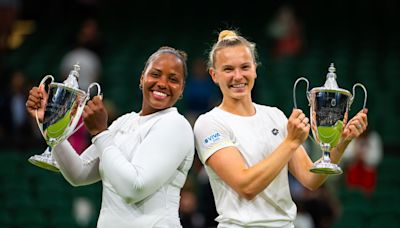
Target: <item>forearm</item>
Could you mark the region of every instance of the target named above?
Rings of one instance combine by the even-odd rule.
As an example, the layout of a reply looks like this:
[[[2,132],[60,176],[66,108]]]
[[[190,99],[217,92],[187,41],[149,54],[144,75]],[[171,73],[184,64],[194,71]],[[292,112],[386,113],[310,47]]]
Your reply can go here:
[[[327,180],[328,176],[329,175],[324,174],[320,174],[314,173],[309,171],[311,167],[311,165],[309,169],[308,167],[306,170],[306,172],[308,172],[307,178],[306,179],[305,177],[306,181],[302,181],[303,186],[307,188],[309,190],[313,191],[317,189]]]
[[[83,152],[80,157],[68,141],[64,141],[55,147],[52,152],[60,168],[60,170],[64,177],[71,185],[75,186],[91,184],[100,180],[100,176],[98,170],[98,160],[95,153],[93,145]]]
[[[142,177],[143,169],[140,167],[135,166],[128,161],[118,149],[114,146],[110,146],[105,150],[102,151],[102,159],[104,175],[111,184],[117,193],[128,203],[134,203],[139,201],[145,197],[141,197],[146,191],[146,184]]]
[[[303,185],[310,190],[314,190],[320,187],[327,179],[329,175],[320,174],[316,174],[308,171],[311,167],[314,164],[311,162],[306,162],[309,164],[305,165],[307,172],[306,178],[305,176],[304,180]],[[339,163],[347,146],[349,145],[350,141],[342,141],[342,142],[338,144],[335,148],[331,150],[330,157],[332,163],[337,164]]]
[[[263,160],[252,167],[246,169],[242,172],[244,181],[241,184],[244,192],[252,198],[253,197],[265,189],[276,177],[288,163],[291,158],[293,153],[300,146],[297,144],[286,140],[281,144],[267,157]]]
[[[147,136],[135,150],[135,155],[132,159],[128,159],[123,151],[118,148],[113,141],[113,136],[107,132],[100,134],[93,142],[100,154],[100,158],[102,162],[103,173],[106,178],[111,184],[117,193],[128,203],[135,203],[142,200],[156,191],[171,178],[172,174],[176,171],[179,165],[183,160],[186,154],[187,148],[182,142],[187,142],[193,138],[190,128],[188,137],[179,137],[179,133],[175,139],[173,137],[177,135],[166,136],[164,130],[160,134],[154,129],[151,134]],[[154,143],[156,141],[159,143]]]
[[[331,150],[330,157],[332,163],[337,164],[339,163],[342,157],[345,150],[349,144],[350,144],[351,140],[344,140],[338,144],[337,145],[336,147]]]

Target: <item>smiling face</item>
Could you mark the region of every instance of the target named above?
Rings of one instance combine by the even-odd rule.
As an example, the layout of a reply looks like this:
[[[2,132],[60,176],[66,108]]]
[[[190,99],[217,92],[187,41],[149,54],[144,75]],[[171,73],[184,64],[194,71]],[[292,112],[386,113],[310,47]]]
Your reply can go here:
[[[215,54],[215,58],[214,67],[210,68],[210,74],[214,82],[218,84],[224,97],[224,100],[229,99],[233,99],[238,100],[244,98],[251,98],[251,91],[253,87],[256,76],[256,65],[250,50],[244,45],[236,45],[229,47],[225,47],[219,50]]]
[[[174,105],[182,93],[184,86],[184,69],[182,61],[178,57],[173,54],[167,53],[163,53],[154,57],[145,70],[141,78],[141,82],[143,95],[142,111],[141,115],[147,115],[170,107]]]

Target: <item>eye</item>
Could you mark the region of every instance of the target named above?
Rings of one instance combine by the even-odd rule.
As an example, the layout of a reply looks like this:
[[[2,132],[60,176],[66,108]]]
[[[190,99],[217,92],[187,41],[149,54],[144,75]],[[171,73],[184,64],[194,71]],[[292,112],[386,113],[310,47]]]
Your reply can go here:
[[[249,70],[250,69],[250,65],[245,65],[241,67],[243,68],[241,69],[245,70]]]
[[[224,67],[223,70],[223,72],[228,73],[233,71],[233,68],[231,67]]]
[[[150,76],[157,78],[155,77],[160,77],[161,73],[157,71],[151,71],[149,72]]]
[[[171,82],[175,83],[179,83],[180,81],[178,77],[174,76],[170,76],[169,79]]]

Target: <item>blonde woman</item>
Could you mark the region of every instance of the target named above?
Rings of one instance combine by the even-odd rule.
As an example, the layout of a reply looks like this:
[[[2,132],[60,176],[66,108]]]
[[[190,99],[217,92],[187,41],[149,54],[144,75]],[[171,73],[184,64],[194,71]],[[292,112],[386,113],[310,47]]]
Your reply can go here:
[[[309,120],[301,110],[295,108],[288,119],[278,108],[257,104],[252,101],[251,93],[257,76],[256,71],[257,66],[255,45],[233,31],[226,30],[221,32],[209,55],[209,72],[213,80],[219,87],[223,95],[221,104],[198,118],[194,126],[195,142],[197,151],[200,159],[203,163],[208,174],[213,192],[217,211],[219,215],[216,219],[219,223],[218,227],[294,227],[293,222],[296,216],[296,206],[290,195],[288,179],[288,170],[304,186],[312,190],[317,188],[326,180],[327,176],[312,173],[308,171],[313,164],[302,145],[308,136],[310,128]],[[363,110],[352,119],[343,132],[340,144],[331,154],[332,162],[337,163],[340,159],[344,150],[352,138],[359,136],[367,127],[367,111]],[[360,123],[363,128],[356,128]]]

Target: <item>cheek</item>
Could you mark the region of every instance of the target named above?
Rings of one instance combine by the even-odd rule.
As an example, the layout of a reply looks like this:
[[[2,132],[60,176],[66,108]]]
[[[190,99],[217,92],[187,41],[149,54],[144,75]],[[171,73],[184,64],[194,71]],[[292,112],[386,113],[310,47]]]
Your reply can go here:
[[[183,85],[181,84],[174,84],[172,83],[168,85],[170,93],[173,99],[179,97],[183,92]]]
[[[178,86],[177,85],[174,89],[174,91],[177,91],[175,92],[177,96],[179,96],[183,93],[184,89],[184,86],[182,85]]]
[[[216,74],[214,78],[215,78],[214,82],[218,84],[226,82],[231,78],[231,75],[228,73],[221,72],[218,74]]]
[[[154,82],[150,79],[148,77],[144,79],[141,81],[141,83],[143,87],[144,88],[148,88],[152,86],[153,86]]]

